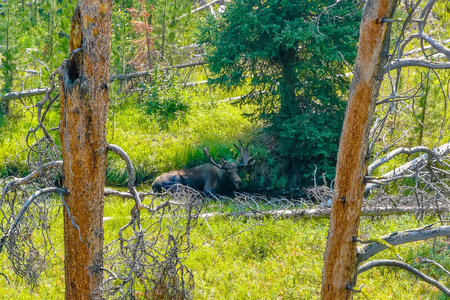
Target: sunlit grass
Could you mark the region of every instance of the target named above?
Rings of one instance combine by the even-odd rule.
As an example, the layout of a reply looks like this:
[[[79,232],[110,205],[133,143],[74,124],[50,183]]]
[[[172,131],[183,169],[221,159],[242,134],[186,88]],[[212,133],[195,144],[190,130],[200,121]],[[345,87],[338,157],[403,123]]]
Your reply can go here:
[[[207,160],[202,151],[203,147],[207,146],[213,156],[228,159],[237,157],[232,144],[240,139],[248,140],[252,130],[257,126],[242,116],[243,110],[226,102],[218,102],[197,93],[192,93],[190,100],[190,110],[185,116],[162,123],[153,116],[146,114],[143,108],[132,103],[125,104],[110,119],[108,126],[108,142],[118,145],[124,149],[134,163],[138,182],[147,181],[166,171],[193,166]],[[126,175],[122,163],[111,155],[107,177],[109,182],[116,184],[125,184]],[[225,97],[220,94],[215,97]]]
[[[122,95],[115,95],[114,88],[111,93],[111,105],[108,117],[108,132],[107,139],[108,143],[116,144],[125,150],[134,164],[138,183],[152,180],[158,175],[166,171],[179,168],[189,167],[207,160],[202,151],[203,146],[208,146],[213,157],[229,159],[238,157],[234,150],[233,143],[240,139],[248,140],[256,126],[241,114],[248,111],[248,107],[235,107],[228,101],[220,101],[246,91],[241,90],[231,93],[210,88],[206,85],[201,85],[197,87],[189,88],[180,91],[188,97],[189,110],[186,115],[165,121],[147,113],[139,94],[128,94],[125,99]],[[11,174],[18,175],[27,173],[27,155],[23,150],[28,149],[25,140],[29,128],[36,128],[38,119],[28,111],[24,110],[21,104],[17,101],[11,108],[11,113],[0,120],[0,176]],[[114,155],[109,155],[109,162],[107,179],[110,184],[125,185],[127,176],[123,161]],[[57,127],[59,122],[59,109],[58,103],[48,112],[45,124],[47,128]],[[59,136],[56,130],[51,133],[57,145],[59,144]],[[42,138],[42,132],[38,132],[37,138]],[[118,103],[117,97],[121,97],[122,102]],[[39,96],[32,101],[40,101]],[[34,138],[29,140],[34,143]],[[201,75],[198,80],[202,79]]]
[[[265,220],[262,225],[227,239],[231,235],[257,224],[255,220],[232,219],[218,219],[208,221],[211,232],[205,223],[193,232],[196,241],[202,243],[192,254],[189,260],[189,264],[196,274],[196,287],[195,294],[198,299],[320,299],[321,274],[328,226],[328,220]],[[359,277],[358,285],[364,284],[371,299],[438,299],[443,295],[434,288],[416,279],[405,271],[381,268],[369,271]],[[368,237],[380,237],[393,231],[417,227],[417,223],[409,216],[402,217],[388,217],[375,219],[363,218],[360,233]],[[406,261],[416,258],[417,252],[432,248],[432,243],[420,242],[411,245],[397,247],[400,254]],[[386,251],[375,258],[384,258],[397,259],[392,251]],[[445,256],[442,260],[450,267],[450,261]],[[354,299],[366,299],[361,295],[357,295]],[[204,235],[209,239],[205,244]]]
[[[206,220],[200,220],[198,226],[192,230],[191,238],[195,248],[185,262],[194,272],[195,282],[194,299],[319,299],[324,252],[328,227],[328,219],[314,220],[267,219],[259,221],[253,219],[216,217]],[[1,271],[9,276],[13,284],[4,286],[0,293],[2,299],[62,299],[64,291],[62,220],[61,216],[51,230],[55,248],[55,255],[42,276],[36,288],[32,290],[19,278],[14,275],[4,252],[0,256],[3,263]],[[359,276],[358,285],[365,284],[364,289],[372,299],[447,299],[438,290],[416,279],[405,271],[389,268],[375,268]],[[428,255],[450,269],[448,239],[438,239],[395,247],[405,262],[412,263],[419,256]],[[392,232],[418,227],[414,217],[405,215],[379,218],[362,218],[360,234],[363,238],[376,238]],[[105,232],[105,243],[117,238],[117,230],[127,223],[132,202],[118,198],[110,197],[106,199],[104,216],[113,218],[104,222]],[[426,273],[440,280],[448,286],[450,280],[433,267],[425,268]],[[374,258],[384,258],[397,259],[394,251],[385,251]],[[366,299],[361,295],[356,295],[354,299]],[[430,223],[436,220],[430,217],[426,222]],[[4,279],[0,276],[0,284],[5,284]]]

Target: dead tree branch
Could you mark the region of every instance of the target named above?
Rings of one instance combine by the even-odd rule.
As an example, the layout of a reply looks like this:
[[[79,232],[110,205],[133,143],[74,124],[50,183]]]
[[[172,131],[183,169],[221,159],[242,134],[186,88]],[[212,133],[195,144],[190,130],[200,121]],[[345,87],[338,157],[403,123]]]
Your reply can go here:
[[[21,221],[25,213],[34,200],[35,200],[39,197],[50,193],[67,194],[68,193],[65,189],[57,188],[45,188],[43,189],[38,191],[29,197],[25,202],[16,216],[12,222],[10,227],[9,228],[3,235],[0,239],[0,252],[2,252],[2,250],[7,240],[11,235],[11,234],[15,229]]]
[[[128,178],[128,182],[127,186],[131,191],[135,186],[135,174],[133,165],[131,161],[125,151],[118,146],[112,144],[108,144],[107,146],[107,150],[113,152],[118,155],[126,162]]]
[[[384,241],[389,245],[394,246],[402,244],[424,240],[437,237],[446,236],[450,236],[450,226],[441,226],[433,228],[430,228],[430,226],[426,226],[421,228],[409,230],[401,232],[395,232],[380,238]],[[378,253],[389,248],[386,244],[382,244],[378,242],[374,242],[366,246],[357,253],[357,258],[356,265],[359,266],[362,262],[366,261]]]
[[[49,92],[50,88],[35,88],[37,89],[32,89],[7,93],[3,94],[5,95],[0,95],[0,101],[5,101],[17,99],[21,98],[25,98],[45,94],[48,90]]]
[[[400,268],[405,270],[411,273],[418,278],[434,286],[440,290],[449,297],[450,295],[450,290],[438,281],[426,275],[412,266],[406,263],[400,261],[390,260],[375,260],[367,263],[362,266],[358,269],[358,274],[365,272],[374,267],[384,266],[388,266]]]
[[[107,275],[103,282],[103,289],[110,296],[133,298],[137,283],[148,295],[152,295],[157,298],[182,299],[187,299],[194,283],[192,272],[183,264],[183,260],[188,256],[192,247],[189,236],[191,227],[195,225],[203,205],[203,199],[196,190],[194,195],[191,189],[180,186],[174,190],[160,195],[166,200],[162,201],[151,192],[147,193],[137,192],[135,185],[134,167],[126,152],[116,145],[108,144],[107,149],[118,155],[126,162],[128,175],[128,192],[120,192],[105,188],[105,195],[113,195],[134,200],[135,204],[130,213],[130,220],[123,227],[118,230],[118,238],[105,246],[104,251],[106,255],[105,261],[108,261],[109,268],[103,268]],[[149,205],[143,204],[144,198],[149,195],[153,196]],[[144,211],[148,213],[144,219],[141,215]]]
[[[35,96],[43,95],[47,93],[52,93],[57,90],[50,87],[46,87],[44,88],[32,89],[28,90],[18,91],[7,93],[3,95],[0,95],[0,101],[7,100],[11,100],[30,97]],[[153,69],[150,70],[132,73],[115,75],[110,77],[111,82],[123,80],[127,80],[135,78],[143,77],[151,75],[153,71]],[[202,61],[197,61],[199,62],[194,62],[165,67],[160,68],[160,70],[180,69],[187,68],[195,66],[203,65],[206,63]]]
[[[176,19],[177,21],[191,14],[193,14],[208,8],[209,7],[217,3],[224,2],[226,2],[223,0],[214,0],[210,2],[193,10],[189,13],[181,15],[181,16]]]
[[[379,159],[378,159],[370,164],[367,169],[367,175],[369,175],[370,176],[375,169],[388,162],[392,159],[398,155],[403,154],[411,155],[415,153],[421,152],[425,152],[427,154],[428,162],[431,166],[431,161],[434,155],[434,153],[429,148],[422,146],[416,146],[418,147],[410,148],[398,148],[388,153],[383,157]]]
[[[150,70],[132,73],[115,75],[110,77],[110,79],[111,83],[117,80],[126,80],[151,75],[153,71],[153,69]],[[194,62],[183,64],[182,64],[171,66],[160,68],[160,70],[164,70],[177,69],[187,68],[195,66],[203,65],[206,63],[202,61],[197,61],[199,62]]]
[[[427,152],[409,162],[397,167],[393,170],[386,173],[380,176],[366,185],[365,192],[368,192],[373,189],[378,187],[383,184],[402,178],[404,178],[410,175],[411,176],[416,173],[416,171],[430,164],[430,159],[437,158],[433,161],[441,162],[445,156],[449,154],[450,150],[450,143],[447,143],[430,151],[427,149],[422,149],[422,147],[415,147],[415,152]],[[397,155],[403,153],[408,154],[408,150],[410,151],[414,149],[399,148],[390,152],[384,157],[372,163],[368,168],[368,174],[371,174],[375,169],[388,161]]]
[[[23,178],[14,178],[14,180],[12,180],[3,188],[2,195],[0,199],[0,207],[2,203],[5,195],[5,194],[17,186],[30,183],[33,180],[39,177],[40,176],[46,171],[52,168],[61,168],[63,164],[63,161],[54,161],[43,165],[25,177]]]
[[[450,271],[449,271],[446,269],[440,264],[432,260],[426,258],[422,258],[420,261],[420,263],[428,263],[433,265],[437,267],[442,271],[448,275],[450,278]]]
[[[438,69],[450,69],[450,62],[440,62],[428,61],[418,58],[405,58],[397,60],[396,60],[391,63],[387,66],[383,68],[385,74],[393,70],[395,70],[406,67],[420,67],[424,68],[437,70]]]
[[[9,279],[5,274],[1,273],[0,274],[0,275],[4,277],[8,284],[12,284],[11,283]]]

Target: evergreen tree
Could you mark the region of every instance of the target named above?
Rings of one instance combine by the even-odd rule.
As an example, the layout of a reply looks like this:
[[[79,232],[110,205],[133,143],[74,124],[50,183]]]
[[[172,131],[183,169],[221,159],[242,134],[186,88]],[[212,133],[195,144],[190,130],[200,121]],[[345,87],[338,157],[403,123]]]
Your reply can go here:
[[[303,177],[292,176],[294,184],[300,179],[305,183],[311,180],[316,164],[320,173],[326,172],[329,178],[334,177],[339,138],[345,107],[345,100],[350,80],[345,73],[350,71],[346,68],[345,61],[353,65],[356,55],[356,48],[360,15],[360,10],[354,1],[343,1],[329,8],[335,1],[312,0],[308,1],[286,0],[234,0],[227,7],[222,17],[216,19],[209,17],[201,29],[200,42],[207,45],[207,59],[210,69],[215,75],[210,82],[232,89],[248,83],[254,91],[236,103],[256,105],[251,117],[260,119],[265,125],[266,131],[276,143],[276,151],[291,162],[290,172],[294,175],[298,174]]]

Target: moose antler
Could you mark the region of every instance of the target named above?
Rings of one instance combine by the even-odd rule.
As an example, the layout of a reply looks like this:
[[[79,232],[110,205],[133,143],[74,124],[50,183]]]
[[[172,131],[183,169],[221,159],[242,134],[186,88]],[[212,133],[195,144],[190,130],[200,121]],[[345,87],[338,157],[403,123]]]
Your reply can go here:
[[[250,155],[250,152],[248,148],[249,147],[249,143],[246,144],[239,140],[240,147],[239,147],[235,144],[234,143],[235,148],[239,151],[242,159],[242,163],[237,164],[238,167],[243,167],[248,165],[253,156]]]
[[[217,164],[213,159],[210,154],[208,148],[205,146],[203,149],[203,151],[205,155],[209,160],[211,164],[212,164],[218,168],[221,169],[225,169],[225,167],[227,163],[227,161],[224,161],[222,164],[222,165]]]

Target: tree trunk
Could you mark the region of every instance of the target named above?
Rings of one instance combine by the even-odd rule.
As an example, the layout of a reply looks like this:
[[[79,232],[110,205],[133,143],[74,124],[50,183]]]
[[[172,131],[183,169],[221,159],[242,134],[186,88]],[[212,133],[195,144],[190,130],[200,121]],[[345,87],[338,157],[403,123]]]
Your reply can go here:
[[[364,180],[369,131],[377,97],[383,76],[383,67],[387,61],[387,57],[389,46],[389,23],[384,23],[382,18],[391,18],[395,9],[396,0],[368,0],[365,6],[361,22],[358,52],[354,75],[349,93],[349,98],[340,143],[336,173],[335,193],[333,199],[327,243],[325,252],[322,287],[321,295],[322,299],[353,299],[352,284],[355,272],[356,252],[356,244],[352,239],[358,236],[358,229],[365,184]]]
[[[70,194],[64,197],[66,207],[64,215],[65,264],[65,299],[101,299],[103,255],[103,205],[106,168],[107,167],[106,128],[109,92],[111,10],[112,0],[99,0],[95,1],[79,0],[71,24],[69,59],[63,63],[59,75],[61,110],[60,134],[63,159],[64,186]]]

